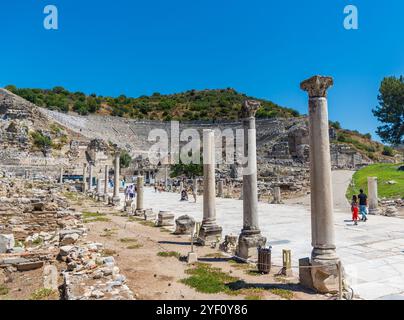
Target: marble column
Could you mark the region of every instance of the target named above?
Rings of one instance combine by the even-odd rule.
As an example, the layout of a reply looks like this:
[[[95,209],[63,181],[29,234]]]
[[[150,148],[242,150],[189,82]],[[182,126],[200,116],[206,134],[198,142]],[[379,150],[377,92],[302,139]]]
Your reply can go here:
[[[215,145],[214,130],[203,130],[203,172],[204,176],[203,183],[203,219],[199,234],[198,242],[203,245],[205,245],[215,241],[222,236],[222,228],[216,224],[216,204],[215,197],[216,199],[215,176]]]
[[[109,177],[109,166],[107,165],[105,165],[104,178],[104,200],[106,200],[108,196],[108,191],[109,187],[108,189]]]
[[[85,193],[87,190],[87,165],[88,164],[84,163],[83,168],[83,184],[82,191]]]
[[[223,180],[219,180],[218,183],[218,197],[223,197],[224,195],[224,184]]]
[[[259,228],[258,217],[258,198],[257,175],[256,141],[256,134],[255,115],[260,106],[259,102],[251,100],[247,100],[243,102],[242,111],[242,118],[244,133],[244,154],[248,157],[243,166],[243,228],[240,235],[237,250],[237,255],[244,260],[257,255],[257,248],[266,245],[266,238],[262,236]]]
[[[145,210],[144,209],[144,177],[142,176],[138,176],[137,179],[137,183],[136,208],[135,214],[138,215],[143,215]]]
[[[98,175],[97,179],[97,183],[96,194],[97,198],[100,202],[102,194],[102,180]]]
[[[376,214],[380,213],[378,199],[378,178],[376,177],[368,177],[368,200],[369,214]]]
[[[168,165],[166,165],[165,168],[165,189],[167,192],[168,186]]]
[[[309,98],[309,133],[310,155],[310,174],[311,196],[311,216],[312,244],[313,248],[311,256],[311,265],[320,267],[311,269],[311,272],[314,288],[321,292],[328,292],[335,288],[335,279],[338,279],[338,275],[336,265],[339,261],[336,252],[333,212],[332,184],[330,146],[329,137],[329,127],[327,93],[327,89],[334,84],[331,77],[315,76],[301,83],[301,89],[308,92]]]
[[[89,188],[88,186],[89,191],[91,191],[93,186],[93,162],[89,162]]]
[[[120,201],[119,193],[120,185],[120,153],[121,152],[117,151],[114,156],[114,183],[113,196],[112,201],[114,205],[119,205]]]

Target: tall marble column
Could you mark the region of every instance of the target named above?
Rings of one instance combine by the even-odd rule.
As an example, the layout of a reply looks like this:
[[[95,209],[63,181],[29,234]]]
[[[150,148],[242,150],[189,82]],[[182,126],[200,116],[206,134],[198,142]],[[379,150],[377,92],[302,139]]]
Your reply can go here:
[[[109,175],[109,166],[107,165],[105,165],[104,178],[104,197],[107,197],[108,195],[108,191]]]
[[[98,174],[97,178],[97,182],[96,195],[99,202],[101,200],[102,192],[102,180]]]
[[[82,191],[85,193],[87,190],[87,163],[84,163],[83,168],[83,186]]]
[[[214,130],[203,130],[203,171],[204,177],[203,184],[203,219],[199,234],[198,242],[203,245],[216,241],[218,237],[221,238],[222,232],[222,228],[216,224],[216,204],[215,200],[216,196],[215,179],[215,145]]]
[[[320,268],[312,268],[311,271],[314,287],[319,291],[328,293],[335,284],[334,279],[338,279],[336,265],[338,258],[336,252],[333,211],[332,183],[329,132],[328,106],[327,99],[327,89],[334,84],[332,77],[315,76],[301,83],[301,89],[308,92],[309,98],[309,130],[310,152],[310,174],[311,196],[311,216],[312,244],[313,248],[311,256],[311,264]]]
[[[166,165],[165,168],[165,189],[167,192],[168,186],[168,165]]]
[[[257,248],[266,245],[266,238],[262,236],[259,228],[258,217],[258,198],[257,175],[256,141],[256,134],[255,115],[260,106],[259,102],[251,100],[247,100],[243,102],[242,113],[242,118],[244,133],[244,153],[248,157],[243,166],[243,228],[239,237],[239,241],[237,249],[237,255],[243,259],[247,259],[257,255]]]
[[[89,191],[91,191],[93,187],[93,170],[94,164],[91,160],[91,162],[89,162]]]
[[[136,208],[135,214],[137,215],[141,215],[144,214],[144,190],[144,177],[142,176],[138,176],[137,179],[137,183]]]
[[[369,214],[377,214],[381,211],[379,211],[378,194],[378,181],[377,177],[368,177],[368,200]]]
[[[119,205],[120,201],[119,193],[120,183],[120,152],[118,151],[116,151],[114,157],[114,185],[113,196],[112,200],[114,205]]]
[[[218,197],[223,197],[224,195],[224,184],[223,180],[219,180],[218,183]]]

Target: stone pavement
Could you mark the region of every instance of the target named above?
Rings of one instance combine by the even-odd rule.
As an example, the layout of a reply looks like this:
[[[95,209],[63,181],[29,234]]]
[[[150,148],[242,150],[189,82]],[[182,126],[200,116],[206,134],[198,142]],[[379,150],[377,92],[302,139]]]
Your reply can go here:
[[[337,246],[337,251],[342,260],[350,282],[356,294],[365,299],[397,299],[404,298],[404,219],[380,216],[370,216],[368,222],[354,226],[351,220],[351,213],[335,209],[335,222]],[[292,249],[292,265],[297,267],[299,258],[308,257],[311,251],[310,210],[307,206],[299,205],[275,205],[259,202],[259,222],[263,236],[267,237],[273,248],[272,255],[273,264],[281,265],[282,259],[282,249]],[[178,217],[185,214],[192,216],[198,221],[202,221],[202,196],[198,197],[197,203],[189,202],[180,202],[180,194],[172,193],[156,193],[150,188],[145,188],[144,198],[145,208],[151,208],[155,211],[164,210],[171,210]],[[217,223],[223,227],[223,235],[232,233],[238,235],[242,228],[242,200],[216,198]],[[298,275],[296,267],[293,271]]]

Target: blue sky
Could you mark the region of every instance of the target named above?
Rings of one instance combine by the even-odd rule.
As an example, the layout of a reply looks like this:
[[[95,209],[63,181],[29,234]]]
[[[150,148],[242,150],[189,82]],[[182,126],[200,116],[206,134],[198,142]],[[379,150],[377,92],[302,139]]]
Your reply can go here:
[[[301,81],[315,74],[334,76],[335,85],[329,92],[330,118],[341,122],[344,127],[374,134],[378,123],[370,111],[376,106],[379,85],[383,77],[404,74],[404,25],[401,18],[404,13],[404,0],[350,0],[308,0],[304,1],[246,0],[113,0],[16,0],[3,2],[0,9],[1,49],[0,86],[14,84],[20,87],[50,88],[59,84],[70,90],[107,95],[120,95],[137,96],[155,92],[170,93],[193,89],[232,87],[249,95],[269,99],[279,104],[297,109],[303,113],[307,113],[307,94],[298,88]],[[59,12],[59,30],[45,30],[43,26],[43,8],[49,4],[57,5]],[[344,7],[349,4],[355,4],[359,11],[359,30],[347,30],[343,29]]]

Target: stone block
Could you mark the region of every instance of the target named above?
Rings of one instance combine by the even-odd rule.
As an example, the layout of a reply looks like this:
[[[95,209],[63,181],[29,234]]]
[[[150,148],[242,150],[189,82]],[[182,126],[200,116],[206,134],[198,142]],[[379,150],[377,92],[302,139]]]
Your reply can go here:
[[[28,262],[16,264],[16,267],[18,271],[28,271],[38,269],[42,267],[44,263],[42,262],[44,261],[31,261],[29,262]]]
[[[14,235],[12,234],[0,234],[0,253],[6,253],[8,250],[12,250],[15,245]]]
[[[299,259],[299,280],[301,285],[309,289],[314,290],[314,287],[311,272],[311,268],[310,258],[306,257],[308,258],[305,258]]]
[[[189,252],[187,258],[187,263],[190,264],[196,263],[198,260],[197,254],[194,252]]]
[[[184,216],[181,216],[175,220],[176,226],[175,234],[188,234],[188,235],[192,233],[194,229],[195,225],[195,220],[194,218],[187,215],[182,215]]]
[[[174,214],[168,211],[160,211],[158,215],[158,221],[157,225],[158,227],[169,226],[173,226],[174,224]]]

